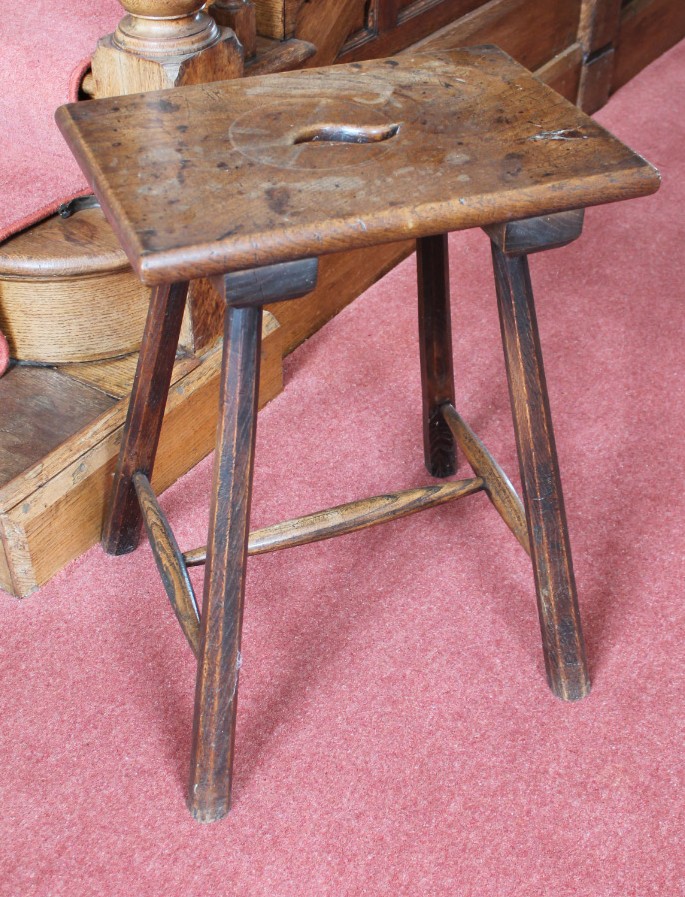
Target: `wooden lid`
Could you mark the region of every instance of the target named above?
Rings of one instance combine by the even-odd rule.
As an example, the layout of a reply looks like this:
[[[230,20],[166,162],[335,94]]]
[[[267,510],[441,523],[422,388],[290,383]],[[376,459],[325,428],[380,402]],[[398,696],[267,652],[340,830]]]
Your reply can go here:
[[[652,193],[660,186],[656,170],[496,47],[480,47],[432,55],[399,57],[73,104],[58,110],[57,121],[119,235],[133,267],[147,284],[187,279],[381,243],[567,210]]]
[[[25,279],[82,276],[112,272],[130,267],[128,261],[115,234],[98,207],[78,209],[66,218],[55,215],[31,227],[0,245],[0,276],[20,277]]]

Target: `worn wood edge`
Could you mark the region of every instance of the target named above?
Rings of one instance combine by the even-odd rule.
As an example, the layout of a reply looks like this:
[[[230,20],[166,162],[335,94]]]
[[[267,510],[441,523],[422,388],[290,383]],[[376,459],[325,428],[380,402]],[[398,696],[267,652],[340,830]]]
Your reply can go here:
[[[523,504],[506,474],[479,439],[451,404],[444,404],[442,408],[442,414],[454,437],[477,476],[483,480],[485,492],[504,521],[527,553],[531,554],[525,511]]]
[[[166,592],[181,628],[196,658],[200,655],[200,614],[192,584],[178,544],[147,477],[139,472],[132,477],[152,552]]]
[[[0,513],[0,588],[10,594],[26,596],[38,588],[37,583],[29,577],[24,584],[22,593],[22,583],[18,580],[16,572],[16,564],[12,562],[12,557],[20,556],[20,567],[30,567],[30,555],[27,561],[27,550],[24,543],[12,544],[9,539],[14,534],[12,530],[12,521]]]
[[[645,196],[655,192],[660,187],[660,175],[644,158],[641,164],[630,171],[630,178],[618,185],[606,173],[600,172],[577,183],[571,181],[531,187],[524,195],[518,190],[470,197],[468,207],[462,206],[457,210],[447,202],[434,202],[416,206],[411,223],[411,235],[416,238],[454,230],[462,230],[494,224],[502,220],[507,193],[511,194],[510,206],[517,211],[516,218],[549,215],[573,209]],[[306,228],[291,228],[269,234],[268,239],[257,248],[249,238],[236,239],[230,247],[217,242],[211,245],[211,262],[209,244],[201,244],[189,250],[175,248],[146,254],[139,260],[140,278],[152,286],[170,280],[185,280],[195,269],[199,259],[209,274],[220,274],[228,267],[258,267],[261,261],[286,262],[299,255],[304,255],[320,235],[316,221]],[[388,225],[386,217],[379,213],[366,219],[370,238],[359,234],[357,217],[335,219],[339,232],[332,234],[324,255],[344,251],[351,232],[355,231],[358,248],[398,242],[398,224]]]
[[[249,537],[248,556],[256,555],[324,540],[395,520],[477,492],[484,488],[484,481],[479,477],[385,494],[355,501],[289,520],[252,532]],[[187,566],[197,566],[206,563],[206,546],[184,553],[184,559]]]

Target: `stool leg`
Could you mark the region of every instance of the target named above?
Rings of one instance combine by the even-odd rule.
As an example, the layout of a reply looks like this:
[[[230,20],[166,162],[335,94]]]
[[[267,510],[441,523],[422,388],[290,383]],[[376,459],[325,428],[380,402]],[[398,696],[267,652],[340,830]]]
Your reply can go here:
[[[245,576],[256,427],[262,317],[262,307],[227,308],[225,329],[219,423],[218,427],[203,604],[201,619],[201,649],[197,676],[188,803],[191,812],[198,821],[211,822],[224,816],[230,808],[233,750],[235,732]]]
[[[553,693],[564,700],[576,700],[588,695],[590,688],[559,472],[527,256],[508,257],[493,243],[492,248],[502,336],[530,540],[547,676]]]
[[[433,477],[446,477],[455,473],[457,468],[456,449],[453,435],[440,410],[444,403],[455,404],[451,334],[448,245],[447,234],[417,239],[417,259],[420,355],[423,405],[424,452],[426,468]]]
[[[141,514],[132,479],[134,473],[143,472],[150,479],[155,459],[185,306],[188,282],[157,286],[152,292],[140,353],[118,460],[101,539],[103,549],[110,554],[123,554],[134,550],[138,543],[141,527]]]

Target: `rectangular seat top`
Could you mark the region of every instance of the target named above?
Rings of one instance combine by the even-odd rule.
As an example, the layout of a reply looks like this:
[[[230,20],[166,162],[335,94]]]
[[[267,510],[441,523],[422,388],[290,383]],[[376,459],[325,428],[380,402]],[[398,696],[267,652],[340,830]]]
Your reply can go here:
[[[497,48],[488,46],[436,54],[399,57],[71,104],[58,109],[57,121],[138,274],[147,284],[183,280],[380,243],[557,212],[649,194],[658,189],[659,175],[649,164]]]

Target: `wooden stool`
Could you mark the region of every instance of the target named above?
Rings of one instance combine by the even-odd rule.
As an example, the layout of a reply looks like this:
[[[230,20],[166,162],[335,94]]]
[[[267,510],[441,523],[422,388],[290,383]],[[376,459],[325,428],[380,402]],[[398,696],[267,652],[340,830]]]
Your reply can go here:
[[[246,556],[343,534],[483,490],[532,558],[547,673],[552,692],[567,701],[582,698],[590,689],[527,259],[529,253],[566,244],[580,235],[585,206],[649,194],[660,185],[656,170],[493,46],[429,56],[403,57],[77,104],[61,108],[56,118],[142,281],[154,286],[103,542],[106,552],[130,552],[138,542],[142,514],[167,593],[198,662],[189,798],[192,815],[205,822],[222,817],[229,810]],[[262,306],[267,302],[297,297],[314,288],[319,255],[408,237],[417,239],[420,340],[425,461],[431,475],[445,478],[456,471],[455,443],[460,446],[476,475],[464,480],[368,499],[249,533]],[[226,304],[224,357],[208,547],[182,554],[151,490],[150,482],[189,279],[211,275]],[[503,472],[455,409],[449,304],[447,232],[483,225],[491,239],[502,333],[526,511]],[[186,568],[207,563],[202,612],[198,608]]]

